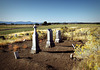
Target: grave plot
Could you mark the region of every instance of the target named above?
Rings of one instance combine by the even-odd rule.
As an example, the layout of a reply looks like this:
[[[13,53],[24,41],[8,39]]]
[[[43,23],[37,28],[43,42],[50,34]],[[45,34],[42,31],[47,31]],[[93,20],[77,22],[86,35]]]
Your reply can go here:
[[[37,70],[70,70],[74,67],[74,68],[78,66],[79,64],[79,69],[84,68],[84,66],[88,66],[89,69],[100,67],[96,65],[99,65],[99,52],[100,50],[99,45],[100,37],[98,33],[99,32],[99,28],[97,33],[97,31],[95,31],[97,28],[92,29],[88,28],[86,32],[85,29],[86,28],[73,29],[69,29],[65,27],[66,28],[61,28],[62,30],[61,32],[62,40],[59,44],[60,38],[60,33],[57,31],[55,39],[52,34],[54,34],[51,29],[47,30],[48,31],[47,36],[47,41],[45,37],[45,39],[39,39],[39,41],[38,43],[36,32],[34,31],[35,34],[33,34],[34,39],[31,41],[27,41],[25,40],[21,42],[14,43],[9,45],[9,44],[5,46],[1,47],[2,51],[0,50],[0,56],[1,64],[0,62],[1,69],[9,70],[14,69],[12,70],[19,69],[23,69],[30,70],[28,69]],[[14,46],[18,46],[15,48],[19,48],[16,52],[18,53],[13,53],[12,49],[13,47]],[[37,44],[41,50],[40,52],[36,53]],[[35,50],[34,50],[36,54],[31,54],[30,51],[34,49],[31,48],[35,48]],[[17,56],[20,57],[18,60],[15,60]],[[53,42],[55,45],[52,47]],[[84,59],[87,59],[83,61],[80,61]],[[91,62],[93,66],[91,67]],[[79,60],[75,59],[78,58]],[[95,63],[92,62],[93,60]],[[9,48],[6,47],[9,46]],[[4,47],[6,48],[4,49],[3,47]],[[53,40],[52,38],[53,36]],[[89,61],[88,59],[89,57]],[[55,30],[54,31],[55,33]],[[16,38],[16,35],[15,36]],[[77,58],[74,58],[75,57]],[[97,60],[94,60],[95,59]],[[6,67],[7,66],[9,67]]]
[[[6,60],[1,62],[0,65],[1,66],[1,65],[5,66],[9,65],[9,67],[4,67],[0,67],[1,69],[5,69],[9,70],[11,69],[15,70],[16,68],[17,70],[20,69],[30,70],[28,69],[35,70],[61,70],[68,69],[68,70],[72,69],[72,66],[78,65],[75,63],[78,63],[78,61],[73,61],[75,60],[70,59],[70,54],[74,53],[74,51],[72,45],[71,47],[72,43],[77,44],[73,41],[64,41],[60,43],[59,44],[60,40],[61,42],[60,31],[57,31],[56,36],[56,41],[54,46],[54,44],[52,30],[50,29],[47,30],[47,40],[44,39],[43,41],[39,43],[38,40],[38,35],[36,31],[36,26],[34,26],[34,32],[32,37],[33,37],[32,41],[24,41],[20,43],[19,42],[17,43],[12,44],[12,46],[10,43],[8,50],[7,48],[6,51],[6,55],[4,52],[0,53],[2,57],[1,60],[3,60],[2,58],[6,59]],[[9,47],[11,50],[11,46],[14,50],[13,51],[9,50]],[[14,57],[12,53],[12,52],[14,52]],[[19,60],[14,60],[14,59],[18,59]],[[40,48],[41,50],[39,53]],[[30,52],[31,50],[31,54]],[[34,54],[35,53],[37,54]],[[6,64],[3,64],[4,63]]]
[[[49,48],[44,47],[46,46],[46,40],[41,41],[43,42],[39,42],[39,46],[41,50],[40,52],[36,54],[32,54],[30,53],[32,45],[32,41],[27,41],[20,43],[16,43],[12,44],[12,46],[16,45],[20,47],[19,51],[18,49],[19,56],[20,58],[16,60],[15,59],[13,52],[14,51],[9,51],[8,49],[4,50],[7,52],[4,52],[0,53],[0,57],[3,57],[1,58],[0,59],[1,60],[2,60],[0,63],[0,67],[2,70],[5,69],[9,70],[11,69],[15,70],[15,69],[19,70],[17,69],[23,69],[27,70],[31,69],[38,70],[65,70],[63,69],[67,70],[65,69],[71,70],[73,66],[76,66],[79,62],[79,61],[70,59],[70,57],[69,57],[71,53],[74,53],[73,46],[72,48],[72,43],[75,44],[77,43],[77,42],[72,41],[68,41],[64,40],[64,42],[59,43],[55,43],[55,47]],[[28,48],[23,48],[23,46],[25,47],[26,44],[28,46],[26,47]],[[80,43],[79,41],[78,44],[79,43]]]

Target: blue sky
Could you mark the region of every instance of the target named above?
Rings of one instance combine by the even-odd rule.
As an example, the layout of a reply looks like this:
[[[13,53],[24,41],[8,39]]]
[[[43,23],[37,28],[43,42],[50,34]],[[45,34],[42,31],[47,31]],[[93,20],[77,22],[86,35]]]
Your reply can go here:
[[[100,22],[100,0],[0,0],[0,21],[24,21],[41,22],[45,22],[43,21],[52,22]]]

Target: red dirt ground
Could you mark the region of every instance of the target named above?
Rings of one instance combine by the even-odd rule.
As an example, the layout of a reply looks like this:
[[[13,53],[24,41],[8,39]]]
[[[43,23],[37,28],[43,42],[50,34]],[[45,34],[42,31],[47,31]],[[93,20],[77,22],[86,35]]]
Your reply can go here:
[[[12,44],[12,46],[17,45],[20,47],[22,47],[18,50],[20,58],[21,59],[16,59],[15,60],[13,51],[9,51],[6,47],[6,49],[3,50],[5,51],[0,50],[0,70],[72,70],[73,66],[77,66],[79,62],[78,60],[73,60],[69,58],[71,57],[69,57],[71,53],[74,53],[72,45],[72,43],[74,44],[79,43],[81,42],[70,41],[64,40],[64,42],[57,44],[55,44],[55,47],[49,48],[45,48],[46,44],[46,40],[42,40],[44,41],[40,41],[39,45],[41,50],[42,51],[36,54],[31,54],[30,52],[32,44],[32,41],[27,41],[19,43],[16,43]],[[23,49],[22,46],[24,45],[26,44],[28,48],[27,49]]]

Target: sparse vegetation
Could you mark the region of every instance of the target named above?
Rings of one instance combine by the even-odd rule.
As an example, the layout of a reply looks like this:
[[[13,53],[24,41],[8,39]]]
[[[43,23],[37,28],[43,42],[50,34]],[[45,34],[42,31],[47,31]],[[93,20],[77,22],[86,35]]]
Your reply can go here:
[[[98,30],[94,30],[95,28],[94,29],[90,29],[90,35],[87,35],[87,42],[82,46],[78,45],[78,48],[75,49],[75,53],[76,57],[81,58],[83,59],[81,63],[80,63],[78,68],[81,70],[83,68],[86,70],[98,70],[98,69],[100,66],[100,59],[99,61],[100,57],[100,42],[99,44],[100,40],[100,34]],[[99,27],[98,29],[100,29]]]
[[[74,54],[75,54],[74,57],[76,57],[78,59],[82,59],[82,60],[78,66],[75,68],[81,70],[81,69],[86,70],[97,70],[98,68],[99,67],[100,67],[100,42],[99,44],[100,40],[100,25],[92,24],[69,24],[65,25],[59,24],[61,25],[55,25],[41,26],[37,26],[38,28],[37,27],[37,32],[39,36],[39,38],[38,36],[40,42],[42,42],[43,39],[46,39],[47,35],[46,29],[47,29],[51,28],[53,31],[53,38],[55,41],[56,33],[55,35],[56,30],[61,30],[61,33],[62,39],[65,39],[69,41],[73,41],[71,40],[81,42],[81,44],[76,44],[75,48],[76,47],[77,48],[73,51],[75,51]],[[31,27],[34,25],[28,26],[31,28],[27,28],[25,27],[27,26],[22,26],[26,28],[24,28],[18,29],[8,30],[0,31],[1,36],[2,35],[5,35],[4,38],[5,36],[5,40],[1,39],[0,40],[0,45],[5,45],[5,44],[17,42],[22,41],[25,39],[26,40],[32,40],[33,28]],[[16,45],[13,47],[14,51],[15,51],[20,47]],[[27,47],[26,43],[25,45],[22,46],[22,48],[26,49]],[[11,45],[8,46],[9,50],[12,50]],[[3,27],[5,28],[1,27],[0,29],[5,29],[4,28],[6,29],[6,25]],[[13,26],[19,27],[15,25],[12,25],[11,29],[12,27],[13,29]],[[17,36],[13,36],[16,34],[17,34]],[[9,28],[8,25],[7,28]],[[17,32],[19,33],[14,33]],[[23,31],[25,32],[22,32]],[[13,34],[10,34],[11,33]]]

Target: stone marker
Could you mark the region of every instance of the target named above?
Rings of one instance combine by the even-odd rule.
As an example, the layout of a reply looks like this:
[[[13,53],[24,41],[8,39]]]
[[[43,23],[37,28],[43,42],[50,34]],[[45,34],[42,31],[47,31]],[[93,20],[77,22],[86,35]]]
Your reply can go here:
[[[72,45],[75,50],[75,47],[73,43]]]
[[[53,34],[51,29],[48,29],[47,32],[47,37],[46,48],[50,48],[54,46],[53,38]]]
[[[15,37],[17,37],[17,34],[15,34]]]
[[[73,58],[73,54],[70,54],[70,58],[72,59]]]
[[[19,57],[18,51],[14,52],[15,59],[18,59]]]
[[[26,39],[23,39],[23,41],[26,41]]]
[[[60,43],[61,41],[61,34],[60,30],[57,30],[56,33],[56,37],[55,41],[56,43]]]
[[[32,38],[33,42],[32,40],[32,45],[31,52],[32,54],[37,53],[40,51],[38,39],[38,35],[36,31],[36,27],[37,28],[35,24],[34,26],[33,29],[34,27],[34,32],[32,36],[33,40]]]

